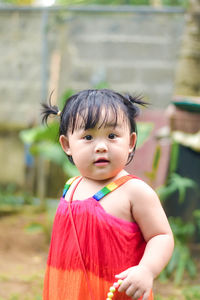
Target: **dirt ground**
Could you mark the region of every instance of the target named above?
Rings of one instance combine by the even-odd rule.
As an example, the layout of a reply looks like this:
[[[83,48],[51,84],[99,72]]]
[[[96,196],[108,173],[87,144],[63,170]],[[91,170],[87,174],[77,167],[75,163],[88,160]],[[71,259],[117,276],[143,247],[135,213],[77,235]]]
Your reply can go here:
[[[44,222],[45,215],[41,214],[30,214],[24,215],[19,214],[15,215],[0,218],[0,300],[19,300],[29,299],[32,300],[41,300],[42,286],[48,249],[47,242],[44,233],[40,230],[29,232],[27,229],[30,224],[38,222],[39,223]]]
[[[46,220],[46,215],[43,213],[36,214],[31,213],[12,215],[4,217],[0,217],[0,300],[42,300],[42,290],[44,273],[48,250],[48,232],[40,228],[32,231],[28,231],[30,224],[36,224],[38,223],[45,224]],[[175,287],[170,281],[165,284],[161,284],[158,280],[155,283],[155,293],[163,297],[158,299],[171,299],[184,300],[181,295],[181,287]]]

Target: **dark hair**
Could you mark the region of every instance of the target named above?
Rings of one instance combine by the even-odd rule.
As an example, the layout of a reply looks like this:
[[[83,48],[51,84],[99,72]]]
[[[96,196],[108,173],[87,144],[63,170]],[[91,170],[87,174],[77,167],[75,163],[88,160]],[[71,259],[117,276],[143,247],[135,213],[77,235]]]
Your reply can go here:
[[[139,109],[137,104],[142,105],[146,105],[146,103],[141,100],[141,97],[137,96],[132,96],[128,94],[124,95],[121,94],[108,89],[91,89],[87,90],[84,90],[80,92],[73,95],[67,99],[64,107],[60,115],[60,122],[59,135],[66,135],[70,131],[72,134],[78,125],[78,115],[82,117],[83,121],[81,125],[86,130],[90,128],[94,128],[99,122],[102,116],[101,113],[103,108],[105,108],[105,115],[103,120],[99,126],[99,128],[106,124],[108,120],[108,112],[112,111],[115,118],[113,126],[117,125],[118,113],[120,109],[129,122],[130,128],[130,133],[135,132],[137,133],[137,129],[135,119],[139,114]],[[42,122],[47,124],[47,120],[50,114],[58,115],[59,110],[57,106],[52,106],[49,100],[49,105],[45,104],[42,104],[43,108],[42,113],[43,115]],[[129,157],[127,164],[132,160],[135,151],[135,147]],[[73,162],[72,158],[68,157],[71,162]]]

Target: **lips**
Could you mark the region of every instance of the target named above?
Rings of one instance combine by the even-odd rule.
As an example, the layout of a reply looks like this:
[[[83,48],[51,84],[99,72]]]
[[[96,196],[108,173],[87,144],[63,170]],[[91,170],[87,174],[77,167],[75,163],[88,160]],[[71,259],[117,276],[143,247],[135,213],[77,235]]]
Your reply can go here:
[[[93,163],[96,165],[103,166],[108,164],[109,162],[109,160],[108,159],[101,157],[103,158],[99,158]]]

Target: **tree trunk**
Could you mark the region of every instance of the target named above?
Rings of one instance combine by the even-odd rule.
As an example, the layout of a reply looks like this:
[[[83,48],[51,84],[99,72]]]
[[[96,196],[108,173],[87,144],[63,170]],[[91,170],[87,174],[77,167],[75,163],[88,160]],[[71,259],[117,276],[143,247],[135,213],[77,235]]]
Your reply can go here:
[[[186,26],[184,35],[182,48],[180,56],[180,60],[178,65],[176,77],[175,92],[176,95],[191,96],[200,96],[200,0],[190,0],[190,5],[188,11],[186,15]]]

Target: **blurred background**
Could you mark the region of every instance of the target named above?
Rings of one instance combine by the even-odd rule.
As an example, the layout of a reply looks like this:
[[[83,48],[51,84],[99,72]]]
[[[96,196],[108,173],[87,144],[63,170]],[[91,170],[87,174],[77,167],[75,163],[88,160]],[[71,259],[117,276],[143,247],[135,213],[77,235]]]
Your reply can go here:
[[[61,109],[66,99],[75,92],[90,88],[110,88],[120,92],[141,95],[149,104],[138,117],[138,140],[137,149],[133,162],[126,167],[129,172],[142,178],[156,190],[168,215],[175,237],[176,245],[173,257],[166,269],[156,281],[155,292],[156,300],[192,300],[200,299],[199,271],[200,231],[200,53],[200,0],[116,0],[111,1],[25,0],[0,0],[0,9],[0,148],[0,300],[41,300],[43,280],[54,214],[66,180],[70,177],[78,174],[76,168],[70,164],[58,145],[58,118],[52,119],[48,127],[41,126],[41,104],[49,99]]]

